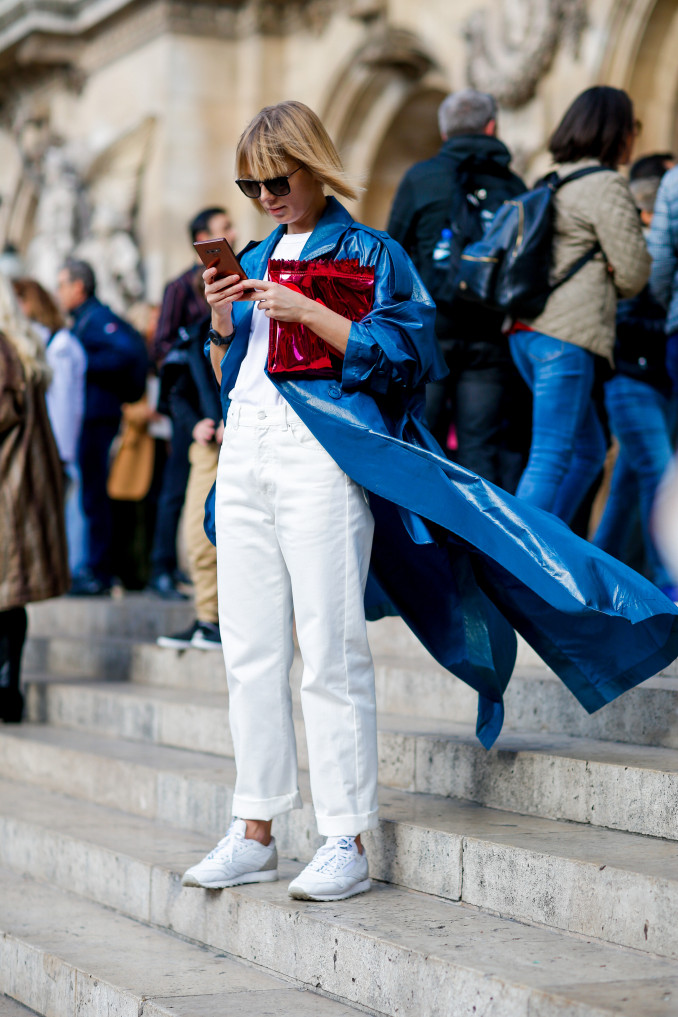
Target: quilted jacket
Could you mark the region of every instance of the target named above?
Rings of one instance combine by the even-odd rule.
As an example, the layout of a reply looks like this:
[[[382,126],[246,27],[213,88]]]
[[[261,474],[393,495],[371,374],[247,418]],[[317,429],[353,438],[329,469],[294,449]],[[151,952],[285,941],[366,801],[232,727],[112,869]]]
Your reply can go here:
[[[565,275],[569,268],[598,241],[602,250],[567,282],[552,293],[541,316],[526,323],[539,332],[570,342],[611,360],[615,337],[616,297],[629,298],[639,292],[649,278],[650,260],[638,213],[627,183],[619,173],[610,170],[581,178],[565,185],[555,195],[555,233],[551,282]],[[559,166],[555,168],[561,178],[585,166],[599,164],[593,158]]]
[[[658,193],[649,241],[650,251],[653,261],[650,283],[654,296],[668,310],[666,330],[669,335],[678,332],[678,166],[665,175]]]

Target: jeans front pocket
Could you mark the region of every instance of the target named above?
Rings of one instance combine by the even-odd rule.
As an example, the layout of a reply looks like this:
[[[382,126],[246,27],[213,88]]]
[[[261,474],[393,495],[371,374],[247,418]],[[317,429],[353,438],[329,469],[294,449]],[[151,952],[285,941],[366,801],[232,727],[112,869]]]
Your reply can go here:
[[[562,340],[546,335],[535,333],[529,345],[528,357],[534,362],[542,364],[552,362],[563,356],[571,345]]]

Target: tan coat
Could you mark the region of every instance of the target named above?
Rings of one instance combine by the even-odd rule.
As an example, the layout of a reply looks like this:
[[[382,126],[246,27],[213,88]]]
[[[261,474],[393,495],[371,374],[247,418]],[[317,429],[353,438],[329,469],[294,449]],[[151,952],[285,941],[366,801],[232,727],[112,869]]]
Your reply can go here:
[[[47,414],[43,386],[26,383],[23,367],[13,347],[0,332],[0,611],[63,594],[70,584],[64,526],[62,470]]]
[[[108,496],[113,500],[136,501],[143,500],[148,493],[152,482],[155,458],[155,440],[148,432],[149,415],[147,398],[133,404],[126,404],[123,408],[122,426],[114,459],[109,472],[107,487]]]
[[[611,171],[589,175],[566,185],[556,193],[555,236],[551,282],[561,278],[574,263],[598,241],[604,253],[597,255],[568,281],[552,293],[541,315],[527,324],[539,332],[573,343],[611,360],[615,336],[616,297],[632,297],[641,290],[649,278],[651,261],[642,232],[639,217],[626,180],[617,172]],[[586,159],[576,163],[556,167],[561,178],[583,167],[598,164],[596,160]]]

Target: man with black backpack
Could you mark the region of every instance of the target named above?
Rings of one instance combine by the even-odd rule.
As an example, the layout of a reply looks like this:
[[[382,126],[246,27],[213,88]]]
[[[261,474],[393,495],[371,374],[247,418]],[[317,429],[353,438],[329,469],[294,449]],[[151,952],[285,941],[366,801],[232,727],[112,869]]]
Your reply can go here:
[[[109,452],[120,425],[122,404],[136,402],[145,393],[148,359],[144,341],[134,328],[97,299],[95,275],[90,265],[83,261],[69,258],[58,275],[58,296],[62,310],[72,316],[71,330],[81,343],[87,356],[87,369],[85,387],[85,412],[79,451],[79,462],[82,479],[82,508],[85,519],[87,554],[87,568],[73,579],[71,595],[95,596],[109,593],[113,574],[111,556],[112,518],[107,486]]]
[[[436,156],[414,165],[405,175],[396,194],[387,230],[408,251],[437,306],[436,331],[451,374],[443,381],[430,385],[427,394],[428,425],[443,448],[447,448],[451,426],[456,430],[456,461],[500,486],[515,490],[529,445],[529,427],[522,436],[519,421],[529,414],[529,397],[513,365],[501,327],[504,315],[458,298],[454,281],[463,248],[483,235],[483,231],[503,202],[526,190],[523,181],[509,169],[511,157],[507,148],[496,136],[497,105],[493,97],[469,88],[446,96],[437,114],[443,145]]]

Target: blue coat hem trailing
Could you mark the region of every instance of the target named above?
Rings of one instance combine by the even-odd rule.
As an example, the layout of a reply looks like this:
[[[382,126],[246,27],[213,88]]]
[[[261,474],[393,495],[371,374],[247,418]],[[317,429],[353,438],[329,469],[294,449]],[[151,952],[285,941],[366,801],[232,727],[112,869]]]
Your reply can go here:
[[[518,631],[590,713],[651,676],[678,656],[678,608],[647,580],[575,535],[556,517],[520,501],[446,459],[422,423],[425,384],[445,374],[433,330],[434,306],[406,253],[386,235],[355,223],[339,203],[332,198],[300,257],[356,258],[375,269],[375,298],[372,312],[351,328],[341,379],[270,380],[342,469],[368,492],[376,526],[365,604],[368,619],[398,612],[437,661],[479,693],[477,736],[488,749],[499,735],[504,718],[503,696],[515,663]],[[235,336],[222,361],[222,406],[226,420],[231,391],[247,348],[253,305],[242,302],[234,306]],[[252,278],[263,278],[269,258],[282,233],[281,227],[243,256],[243,266]],[[206,532],[214,542],[213,493],[206,505]]]

